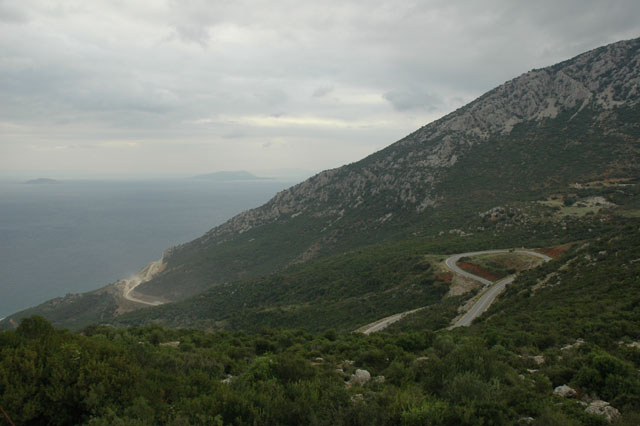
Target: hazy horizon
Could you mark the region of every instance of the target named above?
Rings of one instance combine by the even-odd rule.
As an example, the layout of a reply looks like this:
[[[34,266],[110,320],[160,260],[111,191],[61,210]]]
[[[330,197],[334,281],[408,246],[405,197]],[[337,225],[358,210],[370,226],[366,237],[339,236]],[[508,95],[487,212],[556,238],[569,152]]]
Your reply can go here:
[[[158,172],[143,172],[135,173],[135,171],[127,173],[105,173],[71,172],[63,170],[16,171],[11,173],[7,173],[0,170],[0,183],[24,183],[29,180],[44,178],[48,178],[63,181],[81,181],[85,180],[89,181],[94,180],[99,181],[103,180],[110,181],[135,180],[165,180],[188,179],[201,175],[220,172],[227,172],[246,171],[251,173],[260,178],[266,178],[291,182],[302,181],[322,171],[323,170],[283,169],[274,170],[272,169],[221,169],[198,172],[168,172],[164,173]]]

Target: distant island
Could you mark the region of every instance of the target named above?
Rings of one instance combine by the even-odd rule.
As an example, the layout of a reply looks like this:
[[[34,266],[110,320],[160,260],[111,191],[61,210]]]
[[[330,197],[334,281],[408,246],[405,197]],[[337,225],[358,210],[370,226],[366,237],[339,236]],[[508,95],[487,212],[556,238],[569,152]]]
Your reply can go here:
[[[256,176],[249,172],[245,171],[221,171],[207,174],[199,175],[192,177],[192,179],[208,180],[215,181],[227,181],[250,180],[258,180],[267,179],[269,178],[260,177]]]
[[[27,184],[55,184],[60,183],[60,182],[54,179],[46,178],[39,178],[35,179],[29,180],[23,183]]]

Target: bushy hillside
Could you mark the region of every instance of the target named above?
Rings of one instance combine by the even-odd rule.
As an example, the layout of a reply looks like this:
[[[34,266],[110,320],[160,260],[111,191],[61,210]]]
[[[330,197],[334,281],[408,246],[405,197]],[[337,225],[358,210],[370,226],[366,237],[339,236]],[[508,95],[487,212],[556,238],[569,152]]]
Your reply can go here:
[[[575,197],[574,205],[560,207],[539,202],[517,203],[518,208],[508,206],[495,209],[466,223],[464,228],[433,237],[415,237],[401,241],[367,246],[318,260],[291,266],[277,273],[216,286],[192,298],[158,307],[136,311],[107,321],[116,325],[140,325],[159,323],[172,327],[193,327],[205,329],[257,330],[264,326],[279,327],[299,327],[321,332],[331,328],[341,331],[349,331],[386,316],[417,308],[426,308],[427,322],[421,325],[422,329],[435,330],[446,327],[457,314],[457,309],[471,293],[450,297],[451,275],[442,262],[447,254],[484,249],[518,247],[542,247],[593,239],[595,235],[603,235],[618,231],[628,219],[623,216],[638,211],[633,201],[637,199],[638,185],[582,190],[571,194]],[[615,208],[588,207],[585,200],[603,199],[607,193],[619,203]]]
[[[300,330],[265,328],[252,332],[211,332],[166,329],[156,324],[141,328],[88,327],[81,335],[56,329],[39,316],[25,319],[17,330],[0,332],[0,405],[17,424],[149,425],[153,424],[408,425],[610,425],[606,416],[617,425],[637,425],[640,420],[640,258],[640,219],[619,217],[592,238],[566,247],[563,255],[537,269],[522,273],[484,317],[467,329],[428,331],[429,314],[425,311],[372,336],[328,330],[319,335]],[[406,266],[427,264],[409,256]],[[429,269],[412,268],[415,275],[429,274]]]

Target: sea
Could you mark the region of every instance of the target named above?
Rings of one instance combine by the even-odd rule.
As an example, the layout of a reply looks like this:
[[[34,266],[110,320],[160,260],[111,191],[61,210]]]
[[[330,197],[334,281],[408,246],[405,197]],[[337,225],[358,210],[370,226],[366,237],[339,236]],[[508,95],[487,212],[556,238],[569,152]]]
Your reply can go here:
[[[48,184],[29,184],[22,182],[0,181],[0,318],[55,297],[93,290],[132,275],[151,261],[159,259],[165,249],[194,239],[242,211],[262,205],[279,191],[296,183],[290,180],[268,179],[237,181],[211,181],[195,179],[66,180]]]

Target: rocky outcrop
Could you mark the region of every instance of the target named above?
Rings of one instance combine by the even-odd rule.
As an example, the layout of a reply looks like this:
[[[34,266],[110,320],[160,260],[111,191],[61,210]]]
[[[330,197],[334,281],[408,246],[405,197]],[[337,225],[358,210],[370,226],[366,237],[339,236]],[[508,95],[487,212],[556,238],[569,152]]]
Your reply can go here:
[[[371,375],[368,370],[361,369],[357,369],[353,375],[352,374],[348,384],[352,385],[362,385],[360,386],[367,384],[371,379]]]
[[[576,390],[566,385],[562,385],[557,387],[554,389],[554,394],[558,395],[565,398],[572,398],[576,397],[577,393]]]
[[[587,413],[603,417],[607,422],[612,423],[620,416],[620,412],[615,408],[611,406],[607,401],[597,400],[590,403],[588,407],[585,410]]]
[[[579,338],[572,344],[568,344],[562,347],[561,346],[561,351],[565,351],[577,348],[585,344],[585,342],[583,339]]]

